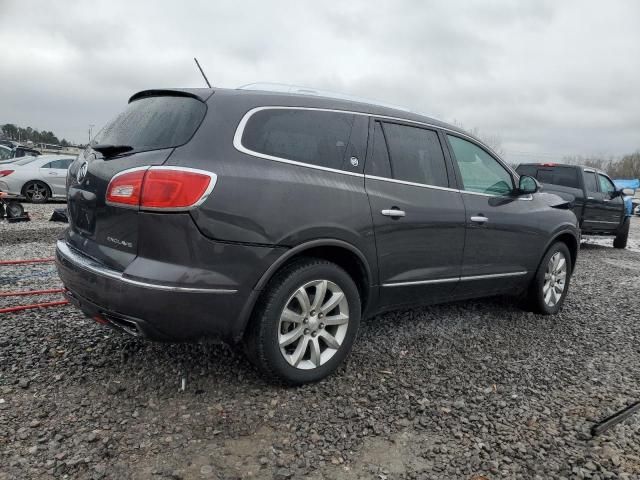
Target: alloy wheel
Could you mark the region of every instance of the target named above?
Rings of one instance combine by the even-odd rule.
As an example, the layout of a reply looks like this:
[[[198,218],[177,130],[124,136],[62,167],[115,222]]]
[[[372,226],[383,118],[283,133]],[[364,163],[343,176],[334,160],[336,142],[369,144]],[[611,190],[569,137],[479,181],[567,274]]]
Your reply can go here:
[[[281,353],[289,364],[299,369],[307,370],[316,368],[326,363],[340,348],[347,334],[349,323],[349,311],[347,298],[342,289],[336,283],[322,279],[305,283],[292,294],[281,313],[278,328],[278,341]]]
[[[543,296],[545,304],[549,307],[554,307],[561,299],[566,286],[567,266],[565,255],[561,252],[556,252],[549,260],[545,273],[543,288]]]
[[[28,185],[25,191],[25,195],[29,200],[33,201],[37,201],[45,199],[47,195],[46,189],[47,188],[43,186],[36,183],[33,183]]]

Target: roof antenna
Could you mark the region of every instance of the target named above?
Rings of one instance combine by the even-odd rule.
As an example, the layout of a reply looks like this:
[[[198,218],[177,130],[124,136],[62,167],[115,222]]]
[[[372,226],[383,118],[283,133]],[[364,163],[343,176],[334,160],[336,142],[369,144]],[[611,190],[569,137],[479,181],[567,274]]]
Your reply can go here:
[[[194,57],[194,60],[197,66],[205,81],[209,88],[213,88],[212,87],[205,74],[196,57]]]

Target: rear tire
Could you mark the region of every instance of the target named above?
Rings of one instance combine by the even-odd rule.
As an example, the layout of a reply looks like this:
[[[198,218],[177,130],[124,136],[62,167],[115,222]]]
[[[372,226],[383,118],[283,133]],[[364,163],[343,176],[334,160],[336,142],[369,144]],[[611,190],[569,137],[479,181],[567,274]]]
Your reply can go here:
[[[352,278],[339,265],[320,259],[301,259],[285,267],[269,283],[253,314],[244,342],[247,356],[268,380],[289,385],[298,385],[318,381],[332,373],[347,357],[355,340],[360,321],[361,307],[359,292]]]
[[[613,242],[613,247],[619,249],[623,249],[627,247],[628,238],[630,227],[630,217],[625,217],[624,223],[621,229],[615,238]]]
[[[562,242],[555,242],[547,251],[543,257],[529,288],[527,296],[527,304],[532,311],[545,315],[552,315],[557,313],[561,309],[566,297],[569,287],[572,270],[572,264],[570,252],[566,244]]]
[[[44,183],[40,181],[30,181],[25,184],[23,188],[23,194],[28,201],[32,203],[39,204],[46,203],[51,196],[51,191],[48,186]]]

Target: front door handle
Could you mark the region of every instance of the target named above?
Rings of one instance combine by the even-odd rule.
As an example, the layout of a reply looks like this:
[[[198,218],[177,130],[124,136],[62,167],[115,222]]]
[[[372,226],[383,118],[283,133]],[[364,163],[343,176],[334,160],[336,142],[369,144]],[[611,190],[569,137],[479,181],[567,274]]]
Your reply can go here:
[[[469,217],[472,222],[483,224],[487,222],[488,222],[489,219],[486,217],[482,215],[479,215],[475,216]]]
[[[405,217],[406,215],[405,211],[401,210],[397,208],[393,208],[389,209],[385,209],[381,210],[381,214],[385,216],[393,217],[394,218]]]

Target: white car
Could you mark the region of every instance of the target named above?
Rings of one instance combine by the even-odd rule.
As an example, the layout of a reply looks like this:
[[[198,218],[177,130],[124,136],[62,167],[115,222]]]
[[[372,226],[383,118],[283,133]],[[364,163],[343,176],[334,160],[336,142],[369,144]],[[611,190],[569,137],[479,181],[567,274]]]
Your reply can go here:
[[[0,190],[12,196],[24,197],[34,203],[43,203],[52,198],[66,198],[66,176],[69,165],[74,161],[75,157],[55,155],[43,155],[36,157],[28,157],[22,158],[12,163],[0,165]]]

